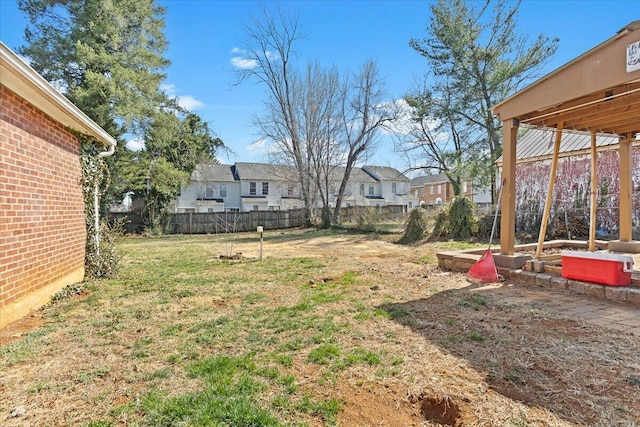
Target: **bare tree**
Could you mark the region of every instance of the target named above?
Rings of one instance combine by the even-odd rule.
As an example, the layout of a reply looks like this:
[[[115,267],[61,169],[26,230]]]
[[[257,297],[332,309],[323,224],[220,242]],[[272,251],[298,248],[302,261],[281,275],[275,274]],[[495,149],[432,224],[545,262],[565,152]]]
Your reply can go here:
[[[453,187],[454,195],[460,194],[462,178],[477,175],[473,170],[474,160],[480,155],[477,150],[481,148],[469,134],[469,127],[462,125],[459,118],[450,107],[450,93],[446,91],[436,98],[426,86],[415,91],[416,95],[405,96],[402,107],[404,110],[402,119],[396,124],[395,132],[397,139],[395,151],[404,157],[409,170],[434,171],[445,174]]]
[[[309,154],[301,137],[297,112],[296,86],[300,79],[294,67],[293,60],[295,53],[293,49],[294,43],[302,37],[299,30],[298,17],[289,17],[280,10],[276,16],[264,12],[262,19],[254,18],[246,28],[246,40],[243,52],[244,56],[243,67],[236,71],[239,83],[249,79],[254,79],[266,86],[268,94],[264,115],[255,118],[255,123],[264,137],[275,145],[275,150],[280,153],[287,162],[294,165],[298,173],[298,181],[307,216],[307,222],[311,223],[312,205]]]
[[[345,82],[346,88],[346,95],[343,99],[340,122],[342,127],[340,138],[345,151],[345,169],[338,192],[333,216],[335,223],[340,223],[340,211],[350,175],[354,167],[361,161],[366,158],[370,151],[376,148],[380,131],[398,117],[398,109],[395,103],[385,102],[384,82],[380,75],[375,61],[369,60],[361,68],[358,74],[350,78]]]
[[[338,139],[342,127],[340,123],[340,114],[342,102],[345,96],[345,86],[341,83],[338,71],[333,67],[329,69],[324,69],[318,64],[308,65],[304,80],[299,88],[302,98],[299,105],[301,121],[310,161],[310,167],[314,184],[322,205],[321,221],[323,227],[331,226],[331,210],[330,206],[336,169],[343,161],[343,151]]]
[[[309,223],[313,219],[312,214],[317,195],[322,205],[322,221],[325,226],[330,225],[332,218],[330,204],[335,192],[333,183],[340,180],[340,188],[337,192],[333,221],[340,222],[339,212],[351,171],[375,144],[379,129],[396,116],[392,104],[384,103],[383,81],[380,76],[375,61],[367,61],[358,74],[342,78],[335,68],[324,68],[317,64],[308,64],[304,73],[295,69],[293,44],[300,39],[298,19],[289,17],[280,11],[275,17],[266,13],[261,21],[254,19],[251,26],[247,27],[247,41],[244,47],[243,67],[237,71],[238,83],[252,78],[266,86],[268,94],[263,113],[253,119],[261,134],[271,145],[271,151],[277,161],[294,166],[298,175],[298,180]],[[345,172],[341,177],[336,171],[343,165]]]

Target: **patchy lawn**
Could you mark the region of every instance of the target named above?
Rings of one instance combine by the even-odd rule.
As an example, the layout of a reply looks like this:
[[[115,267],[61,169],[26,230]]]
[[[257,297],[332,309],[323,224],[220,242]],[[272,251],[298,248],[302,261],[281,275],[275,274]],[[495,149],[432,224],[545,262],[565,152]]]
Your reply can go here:
[[[632,425],[640,419],[640,338],[569,319],[543,305],[508,299],[508,288],[499,295],[480,291],[461,274],[442,272],[435,267],[435,245],[403,246],[393,243],[400,235],[373,236],[337,231],[298,230],[265,233],[264,260],[258,262],[259,240],[255,234],[123,239],[121,247],[124,257],[119,278],[85,284],[83,292],[53,302],[50,306],[0,331],[0,424],[7,426],[40,425],[114,426],[118,425],[349,426],[497,425],[507,426]]]

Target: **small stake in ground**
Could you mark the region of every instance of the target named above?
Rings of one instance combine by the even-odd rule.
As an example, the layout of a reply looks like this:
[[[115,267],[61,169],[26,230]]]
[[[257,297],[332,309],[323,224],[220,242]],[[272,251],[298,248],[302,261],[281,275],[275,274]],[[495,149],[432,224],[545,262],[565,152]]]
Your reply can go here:
[[[263,255],[263,226],[257,226],[257,231],[260,235],[260,253],[259,260],[262,261]]]

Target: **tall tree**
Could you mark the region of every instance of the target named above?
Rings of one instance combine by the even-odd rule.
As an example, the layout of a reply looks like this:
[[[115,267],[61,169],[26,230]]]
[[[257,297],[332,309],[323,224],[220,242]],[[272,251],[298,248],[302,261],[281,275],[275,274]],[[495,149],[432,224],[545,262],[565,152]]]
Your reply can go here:
[[[221,140],[212,136],[207,123],[194,113],[188,113],[181,118],[173,111],[158,110],[145,131],[143,150],[137,152],[122,150],[118,161],[119,172],[115,178],[119,193],[129,193],[135,198],[143,201],[142,212],[145,224],[152,227],[158,227],[171,202],[177,197],[182,184],[188,184],[192,172],[198,163],[216,162],[215,153],[224,146]]]
[[[491,114],[491,107],[539,75],[541,69],[555,52],[558,40],[549,38],[541,34],[532,42],[525,36],[517,34],[517,17],[520,1],[513,2],[506,0],[491,1],[487,0],[476,9],[476,3],[469,0],[439,0],[430,6],[432,14],[425,39],[410,39],[409,45],[427,59],[431,87],[422,93],[409,97],[417,111],[416,120],[425,120],[427,114],[441,124],[454,127],[457,135],[464,135],[465,140],[447,150],[454,155],[439,159],[435,166],[444,171],[460,169],[454,162],[465,159],[482,181],[491,184],[492,191],[495,181],[495,168],[493,163],[501,154],[501,122]],[[437,157],[441,141],[435,141],[435,151],[426,137],[426,145],[416,144],[417,148]],[[465,151],[474,147],[474,159],[465,158]]]
[[[335,67],[326,69],[317,64],[307,64],[306,72],[302,72],[293,61],[296,55],[294,44],[301,39],[298,20],[280,12],[276,15],[265,14],[261,20],[254,20],[247,30],[247,40],[243,49],[245,67],[238,70],[238,83],[250,78],[266,85],[268,96],[263,114],[254,120],[262,136],[272,144],[278,160],[296,167],[303,200],[311,222],[316,193],[322,205],[322,222],[325,226],[334,221],[339,222],[339,212],[351,171],[375,144],[377,131],[392,118],[390,104],[383,104],[383,84],[374,61],[367,62],[357,74],[341,78]],[[329,204],[336,195],[336,208],[332,216]],[[341,175],[337,173],[338,166],[344,166],[345,173]],[[334,188],[335,181],[339,181],[339,190]]]
[[[342,127],[340,123],[340,118],[341,107],[346,96],[346,85],[341,81],[340,76],[336,68],[324,69],[318,64],[309,64],[306,72],[297,86],[299,94],[297,108],[300,112],[298,116],[301,122],[302,138],[309,153],[311,176],[322,206],[321,211],[321,227],[326,228],[332,224],[332,216],[330,204],[335,193],[334,184],[335,180],[339,178],[338,170],[343,161],[344,153],[340,138]]]
[[[265,113],[260,117],[256,117],[255,122],[263,137],[273,143],[286,161],[294,166],[298,175],[298,182],[306,212],[307,222],[311,223],[313,209],[312,196],[312,183],[310,167],[309,154],[302,136],[296,107],[297,103],[296,84],[300,77],[293,61],[295,55],[294,44],[303,37],[300,32],[298,18],[289,16],[280,10],[275,16],[265,11],[261,19],[253,18],[251,24],[246,27],[246,38],[243,52],[246,66],[237,70],[238,83],[252,78],[266,86],[268,95],[265,105]]]
[[[334,211],[334,222],[340,223],[340,210],[351,172],[358,162],[362,161],[371,150],[375,149],[380,130],[397,119],[398,113],[397,104],[385,102],[384,82],[380,75],[375,61],[369,59],[361,68],[358,73],[346,81],[347,95],[343,98],[340,121],[342,131],[340,137],[345,153],[345,172],[342,178],[337,195]]]
[[[20,53],[30,58],[32,67],[62,90],[69,99],[112,135],[119,137],[124,133],[139,134],[147,118],[152,116],[156,109],[169,101],[159,88],[169,62],[163,55],[168,44],[163,33],[165,9],[156,5],[154,0],[19,0],[19,8],[28,15],[29,21],[25,34],[27,45],[19,49]]]
[[[121,197],[129,191],[145,200],[145,209],[148,225],[154,223],[199,161],[214,161],[216,150],[222,147],[222,142],[212,136],[207,124],[198,116],[181,110],[176,103],[160,89],[169,61],[163,56],[168,44],[163,32],[165,8],[158,6],[154,0],[19,0],[19,7],[30,18],[25,34],[27,45],[18,50],[30,59],[32,66],[97,123],[121,142],[124,135],[137,138],[146,144],[141,152],[130,152],[122,145],[108,161],[112,172],[111,188],[108,193],[111,198]]]

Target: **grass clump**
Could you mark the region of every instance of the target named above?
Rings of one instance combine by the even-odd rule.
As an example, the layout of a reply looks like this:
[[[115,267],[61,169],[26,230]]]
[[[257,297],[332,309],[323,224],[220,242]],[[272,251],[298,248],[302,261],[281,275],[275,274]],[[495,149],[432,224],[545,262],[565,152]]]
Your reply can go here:
[[[186,370],[190,376],[204,379],[205,388],[177,397],[167,397],[165,393],[152,392],[143,399],[142,405],[146,414],[145,421],[152,425],[194,425],[263,426],[275,427],[284,426],[272,411],[258,406],[258,394],[268,386],[256,376],[257,370],[254,361],[249,357],[220,356],[205,359],[189,365]]]

